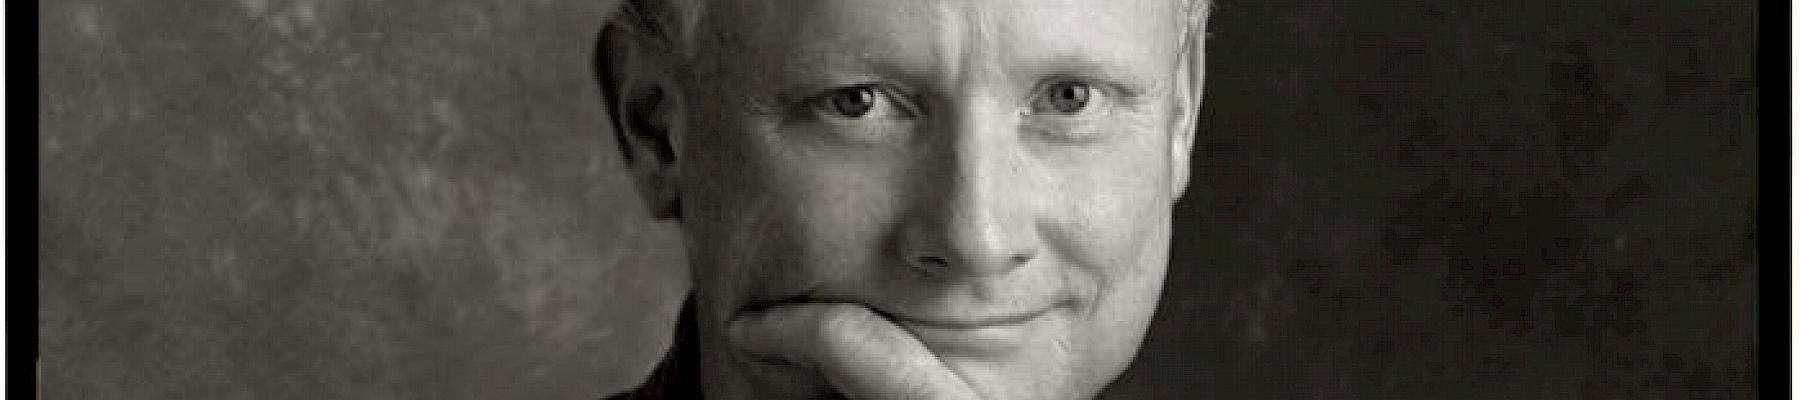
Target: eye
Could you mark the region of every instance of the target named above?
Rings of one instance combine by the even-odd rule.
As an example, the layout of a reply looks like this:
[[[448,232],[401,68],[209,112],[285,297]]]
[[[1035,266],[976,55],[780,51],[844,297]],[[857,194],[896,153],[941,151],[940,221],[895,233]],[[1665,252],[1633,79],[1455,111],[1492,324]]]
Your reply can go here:
[[[907,113],[899,109],[893,98],[887,91],[876,85],[857,85],[830,89],[808,101],[813,111],[827,117],[845,119],[887,118],[885,119],[905,118]]]
[[[827,94],[827,101],[833,114],[850,118],[859,118],[865,115],[875,106],[876,96],[872,88],[864,86],[835,89]]]
[[[1079,113],[1089,108],[1093,102],[1096,90],[1091,84],[1077,81],[1068,81],[1053,84],[1046,87],[1044,92],[1033,104],[1033,111],[1063,114],[1072,114]]]

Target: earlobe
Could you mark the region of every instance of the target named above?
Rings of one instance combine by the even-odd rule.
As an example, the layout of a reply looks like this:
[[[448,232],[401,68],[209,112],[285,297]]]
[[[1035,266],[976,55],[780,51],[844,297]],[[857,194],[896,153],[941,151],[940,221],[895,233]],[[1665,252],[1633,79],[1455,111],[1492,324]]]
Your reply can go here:
[[[656,219],[663,219],[676,220],[682,217],[678,178],[672,168],[651,171],[638,170],[634,169],[633,173],[641,199],[652,217]]]
[[[677,104],[669,96],[667,77],[655,66],[659,62],[654,51],[645,51],[645,41],[632,35],[629,31],[609,25],[601,34],[596,57],[596,74],[621,157],[636,183],[637,190],[652,217],[660,219],[676,219],[680,217],[677,152],[673,119],[678,115]]]

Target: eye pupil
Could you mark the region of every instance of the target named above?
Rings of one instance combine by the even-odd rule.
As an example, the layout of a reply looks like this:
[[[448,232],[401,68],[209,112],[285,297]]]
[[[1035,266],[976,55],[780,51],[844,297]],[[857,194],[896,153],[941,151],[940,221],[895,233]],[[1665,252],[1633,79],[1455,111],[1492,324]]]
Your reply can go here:
[[[1088,102],[1091,88],[1085,84],[1075,83],[1064,83],[1056,86],[1051,94],[1051,105],[1057,112],[1072,113],[1084,109]]]
[[[873,108],[876,95],[871,88],[863,86],[840,89],[830,95],[829,100],[831,111],[842,116],[854,118],[864,116]]]

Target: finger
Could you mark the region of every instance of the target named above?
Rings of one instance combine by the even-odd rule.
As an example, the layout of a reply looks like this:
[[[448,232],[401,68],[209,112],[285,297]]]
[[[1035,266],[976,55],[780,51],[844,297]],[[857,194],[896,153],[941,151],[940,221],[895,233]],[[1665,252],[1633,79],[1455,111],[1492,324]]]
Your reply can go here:
[[[814,369],[834,388],[849,398],[871,400],[979,399],[977,393],[959,376],[945,365],[912,335],[863,306],[846,303],[815,303],[782,305],[740,316],[731,324],[729,335],[739,350],[755,357],[780,360]]]

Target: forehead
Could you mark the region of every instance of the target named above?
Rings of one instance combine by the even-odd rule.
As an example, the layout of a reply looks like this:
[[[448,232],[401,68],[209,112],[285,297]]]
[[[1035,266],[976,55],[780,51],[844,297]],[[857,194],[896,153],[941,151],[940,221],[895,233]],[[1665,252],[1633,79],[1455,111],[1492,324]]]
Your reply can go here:
[[[786,66],[827,67],[848,63],[892,65],[922,73],[941,72],[958,64],[988,64],[1009,68],[1058,62],[1084,62],[1120,69],[1169,68],[1186,27],[1181,0],[794,0],[786,1],[716,0],[706,14],[703,28],[713,40],[701,48],[729,68]]]

